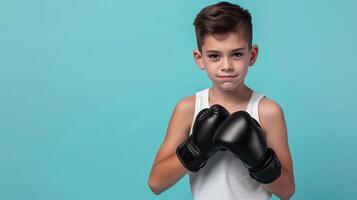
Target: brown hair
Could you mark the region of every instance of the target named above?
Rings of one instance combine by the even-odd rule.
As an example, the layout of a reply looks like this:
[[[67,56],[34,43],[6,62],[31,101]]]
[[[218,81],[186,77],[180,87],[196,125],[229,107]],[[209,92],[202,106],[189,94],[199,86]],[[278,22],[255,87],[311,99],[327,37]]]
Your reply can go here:
[[[249,11],[237,5],[227,2],[219,2],[219,3],[203,8],[198,14],[195,19],[193,25],[195,26],[195,30],[198,48],[201,52],[204,38],[207,34],[218,35],[229,33],[232,32],[237,32],[243,36],[246,40],[250,50],[252,43],[252,29],[251,16]]]

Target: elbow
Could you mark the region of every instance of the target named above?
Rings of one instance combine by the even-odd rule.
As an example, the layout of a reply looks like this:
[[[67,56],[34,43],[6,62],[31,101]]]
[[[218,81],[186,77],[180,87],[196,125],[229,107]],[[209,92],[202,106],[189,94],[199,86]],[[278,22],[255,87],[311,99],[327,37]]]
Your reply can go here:
[[[293,186],[289,194],[289,198],[291,198],[295,193],[295,186]]]
[[[164,190],[160,189],[155,182],[155,181],[152,180],[152,178],[149,178],[148,183],[148,185],[151,191],[156,195],[158,195],[162,193],[163,191]]]
[[[291,199],[295,192],[296,191],[291,191],[293,192],[288,193],[285,198],[282,198],[287,200]]]
[[[291,198],[295,193],[295,184],[293,181],[292,187],[290,189],[289,194],[289,198]]]
[[[287,200],[291,199],[295,192],[295,186],[292,186],[287,192],[286,190],[286,194],[282,197],[281,198],[281,199],[286,200]]]

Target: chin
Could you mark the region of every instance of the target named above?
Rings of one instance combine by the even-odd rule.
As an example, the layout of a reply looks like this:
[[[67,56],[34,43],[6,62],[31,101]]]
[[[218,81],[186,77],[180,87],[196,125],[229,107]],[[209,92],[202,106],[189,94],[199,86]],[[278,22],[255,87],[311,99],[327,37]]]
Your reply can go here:
[[[237,88],[239,85],[235,83],[229,82],[223,82],[225,83],[220,83],[216,85],[223,90],[227,91],[231,91]]]

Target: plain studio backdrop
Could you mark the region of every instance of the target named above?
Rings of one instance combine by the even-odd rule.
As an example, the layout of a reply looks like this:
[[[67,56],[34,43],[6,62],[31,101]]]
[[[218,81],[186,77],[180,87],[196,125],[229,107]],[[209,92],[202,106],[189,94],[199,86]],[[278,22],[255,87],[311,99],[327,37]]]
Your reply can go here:
[[[1,0],[0,5],[0,200],[64,200],[125,199],[168,199],[173,200],[192,199],[187,176],[159,196],[155,196],[148,187],[147,181],[154,157],[165,135],[168,121],[176,104],[180,99],[212,85],[206,74],[197,68],[192,57],[192,51],[196,48],[193,21],[197,13],[204,7],[218,1],[169,1],[165,0],[149,1],[139,0],[133,1],[35,0],[31,1]],[[356,119],[357,107],[356,67],[357,3],[351,0],[331,1],[282,1],[234,1],[250,11],[253,17],[254,41],[260,48],[258,60],[249,71],[245,84],[275,100],[283,107],[287,123],[289,142],[294,164],[296,189],[293,199],[357,199],[355,186],[357,163],[355,147],[357,143]]]

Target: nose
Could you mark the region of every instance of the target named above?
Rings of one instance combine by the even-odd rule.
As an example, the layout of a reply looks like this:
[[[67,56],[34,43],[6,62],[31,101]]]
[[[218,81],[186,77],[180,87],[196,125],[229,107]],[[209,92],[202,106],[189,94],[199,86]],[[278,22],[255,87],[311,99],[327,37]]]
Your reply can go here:
[[[231,71],[233,68],[232,64],[229,59],[230,58],[227,58],[223,59],[223,61],[221,69],[223,71]]]

